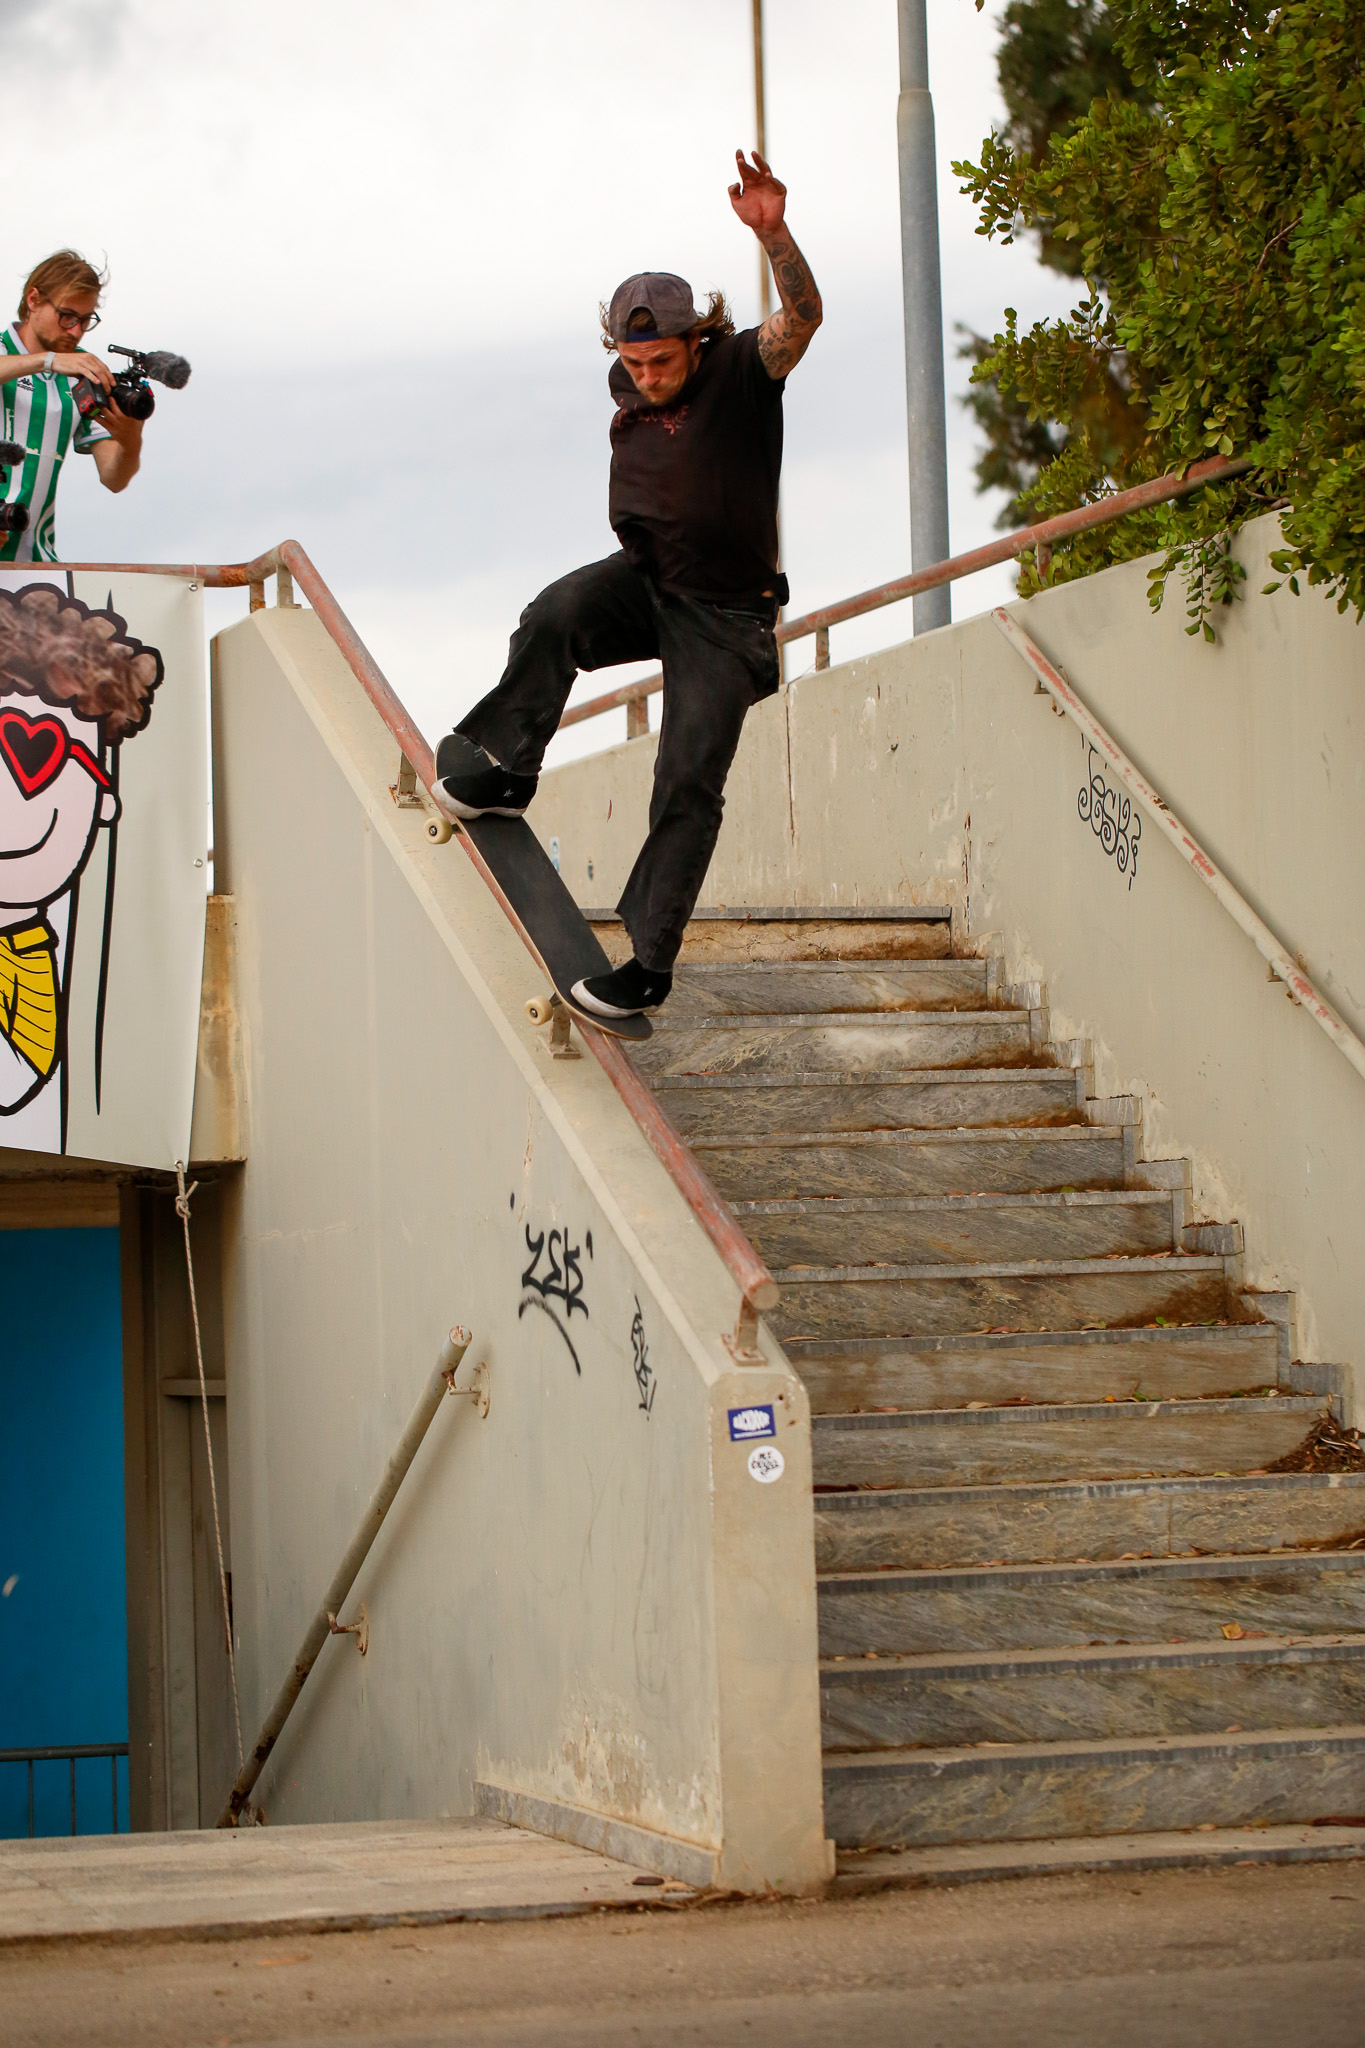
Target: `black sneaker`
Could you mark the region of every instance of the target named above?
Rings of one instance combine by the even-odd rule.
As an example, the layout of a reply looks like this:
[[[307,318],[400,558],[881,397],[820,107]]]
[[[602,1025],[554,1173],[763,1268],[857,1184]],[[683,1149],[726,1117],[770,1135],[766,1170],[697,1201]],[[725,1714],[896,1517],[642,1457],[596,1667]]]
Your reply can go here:
[[[503,768],[483,748],[460,732],[449,733],[440,741],[436,754],[436,780],[431,794],[440,811],[453,820],[473,819],[488,814],[511,817],[522,816],[535,794],[539,777],[515,774]]]
[[[585,978],[574,984],[571,993],[573,1000],[590,1014],[617,1019],[637,1014],[662,1004],[671,992],[672,972],[651,970],[632,957],[628,962],[608,973]]]

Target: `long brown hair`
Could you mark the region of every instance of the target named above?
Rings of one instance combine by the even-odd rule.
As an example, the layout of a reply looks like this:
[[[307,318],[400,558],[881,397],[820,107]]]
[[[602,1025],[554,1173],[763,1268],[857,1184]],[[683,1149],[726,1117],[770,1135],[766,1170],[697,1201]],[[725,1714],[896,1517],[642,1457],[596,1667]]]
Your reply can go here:
[[[735,332],[734,321],[725,294],[719,290],[708,293],[707,309],[704,317],[688,331],[687,339],[699,339],[714,335],[729,335]],[[616,353],[619,344],[611,337],[608,321],[608,309],[605,303],[599,303],[599,311],[604,349]]]

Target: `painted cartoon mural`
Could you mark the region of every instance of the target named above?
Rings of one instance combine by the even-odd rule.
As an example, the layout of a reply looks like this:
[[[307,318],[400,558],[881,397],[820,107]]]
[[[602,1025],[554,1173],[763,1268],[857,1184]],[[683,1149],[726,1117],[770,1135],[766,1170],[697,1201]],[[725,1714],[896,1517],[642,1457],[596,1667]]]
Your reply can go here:
[[[105,1004],[113,924],[121,749],[147,726],[164,669],[161,653],[132,637],[111,602],[99,611],[47,584],[15,590],[0,588],[0,1143],[54,1151],[66,1151],[70,1085],[68,1031],[72,965],[82,881],[102,831],[110,837],[99,901],[88,907],[102,924],[92,1046],[80,1050],[92,1062],[96,1110],[101,1094]]]

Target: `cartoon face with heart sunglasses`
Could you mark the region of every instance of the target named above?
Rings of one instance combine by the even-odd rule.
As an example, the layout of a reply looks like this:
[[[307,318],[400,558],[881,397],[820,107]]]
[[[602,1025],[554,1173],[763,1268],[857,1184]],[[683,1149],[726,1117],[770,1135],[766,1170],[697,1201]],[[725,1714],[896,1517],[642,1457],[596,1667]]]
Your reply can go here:
[[[163,670],[160,654],[127,637],[125,622],[110,611],[97,612],[45,585],[14,592],[0,589],[0,1117],[24,1107],[51,1082],[64,1056],[70,957],[79,880],[102,828],[114,828],[118,821],[117,764],[120,744],[145,726]]]
[[[11,699],[0,698],[0,772],[0,816],[0,908],[35,908],[53,898],[83,869],[98,826],[115,822],[119,809],[111,778],[93,749],[100,747],[99,722],[83,719],[69,705],[35,714],[22,709]]]

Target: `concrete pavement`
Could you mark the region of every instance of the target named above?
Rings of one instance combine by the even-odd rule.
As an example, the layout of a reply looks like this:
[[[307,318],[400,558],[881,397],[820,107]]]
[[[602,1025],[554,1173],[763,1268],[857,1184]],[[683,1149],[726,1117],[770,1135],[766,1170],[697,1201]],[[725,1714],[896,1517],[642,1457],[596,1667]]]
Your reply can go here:
[[[1066,1876],[893,1893],[813,1904],[675,1905],[575,1917],[254,1940],[12,1945],[0,1952],[0,2002],[7,2048],[216,2048],[351,2041],[397,2048],[542,2048],[542,2043],[767,2048],[870,2048],[904,2042],[927,2048],[1213,2048],[1358,2048],[1365,2039],[1365,1871],[1359,1863]]]

